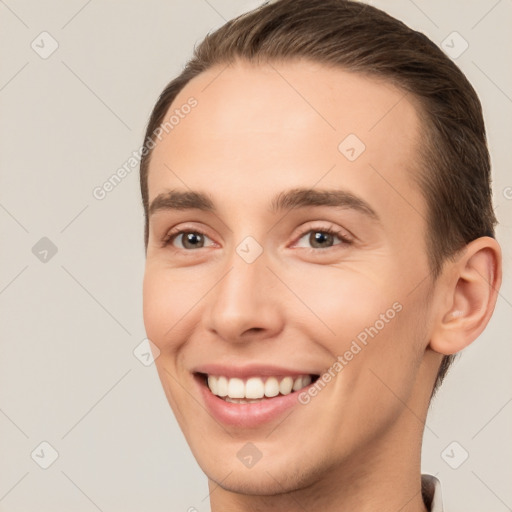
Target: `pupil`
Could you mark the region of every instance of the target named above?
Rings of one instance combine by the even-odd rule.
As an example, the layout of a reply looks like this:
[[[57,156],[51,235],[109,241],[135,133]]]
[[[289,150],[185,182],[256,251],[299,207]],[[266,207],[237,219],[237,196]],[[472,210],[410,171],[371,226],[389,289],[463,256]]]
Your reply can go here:
[[[201,245],[201,243],[202,235],[194,233],[188,233],[186,237],[186,241],[184,245],[186,247],[190,247],[195,248]]]
[[[326,242],[329,242],[332,237],[332,235],[322,232],[315,232],[313,235],[312,245],[315,246],[321,245],[326,245]]]

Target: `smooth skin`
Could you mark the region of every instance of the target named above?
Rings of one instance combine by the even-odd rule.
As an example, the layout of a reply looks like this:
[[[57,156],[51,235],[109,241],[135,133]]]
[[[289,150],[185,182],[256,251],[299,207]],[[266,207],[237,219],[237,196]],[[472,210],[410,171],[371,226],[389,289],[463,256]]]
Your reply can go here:
[[[456,354],[479,336],[493,312],[501,279],[501,254],[498,242],[488,237],[477,238],[446,265],[434,283],[426,252],[426,202],[413,178],[419,170],[417,146],[421,141],[421,129],[414,99],[384,81],[305,61],[259,65],[239,62],[214,68],[196,77],[181,91],[168,112],[196,97],[198,104],[154,149],[149,170],[149,200],[172,190],[206,192],[217,211],[158,209],[151,214],[144,288],[144,320],[148,336],[161,352],[155,363],[168,400],[197,461],[208,478],[212,512],[287,510],[425,512],[420,490],[420,457],[422,436],[431,392],[443,354]],[[200,364],[274,364],[319,374],[331,366],[362,330],[372,325],[398,300],[402,309],[308,405],[295,405],[288,416],[248,430],[220,424],[207,412],[195,386],[192,370]],[[294,188],[347,191],[366,202],[376,214],[375,218],[354,207],[310,206],[272,213],[269,202],[280,193]],[[355,161],[349,161],[337,147],[350,134],[355,134],[367,147]],[[264,250],[250,265],[235,250],[250,235]],[[263,455],[253,468],[244,467],[236,453],[250,440]],[[194,247],[172,229],[202,234]],[[326,234],[319,245],[313,236],[329,228],[338,234]]]

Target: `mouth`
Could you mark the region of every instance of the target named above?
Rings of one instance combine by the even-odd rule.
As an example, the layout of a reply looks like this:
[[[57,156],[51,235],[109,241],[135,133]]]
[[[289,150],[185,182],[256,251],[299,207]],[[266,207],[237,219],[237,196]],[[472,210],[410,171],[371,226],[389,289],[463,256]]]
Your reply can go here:
[[[277,422],[281,423],[286,414],[290,414],[290,410],[298,407],[300,411],[311,410],[303,407],[300,396],[318,380],[321,374],[314,369],[304,370],[304,366],[287,367],[254,362],[243,364],[231,363],[206,363],[191,369],[200,402],[211,417],[221,424],[238,429],[256,429]]]
[[[248,378],[231,377],[222,375],[209,374],[198,372],[195,375],[202,385],[208,389],[210,393],[225,402],[235,404],[254,404],[269,401],[281,397],[296,394],[317,381],[320,375],[314,374],[290,375],[260,376],[252,376]]]

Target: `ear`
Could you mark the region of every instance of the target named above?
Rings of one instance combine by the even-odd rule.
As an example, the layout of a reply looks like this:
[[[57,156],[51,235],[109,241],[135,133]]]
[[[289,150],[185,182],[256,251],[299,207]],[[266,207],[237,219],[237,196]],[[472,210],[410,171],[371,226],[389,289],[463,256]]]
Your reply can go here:
[[[495,239],[488,237],[481,237],[468,244],[454,262],[448,262],[439,278],[444,283],[440,288],[439,306],[435,325],[429,345],[436,352],[446,355],[451,355],[465,348],[479,336],[488,323],[495,306],[502,277],[502,258],[500,246]]]

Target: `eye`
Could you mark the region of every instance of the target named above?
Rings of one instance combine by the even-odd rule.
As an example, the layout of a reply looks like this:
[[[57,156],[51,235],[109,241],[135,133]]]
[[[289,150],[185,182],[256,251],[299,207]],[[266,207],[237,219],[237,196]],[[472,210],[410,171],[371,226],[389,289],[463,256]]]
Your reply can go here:
[[[327,249],[337,245],[349,245],[353,242],[351,239],[339,230],[331,228],[317,228],[306,231],[297,242],[295,246],[317,249]],[[336,243],[337,239],[340,243]]]
[[[193,250],[207,247],[206,242],[208,239],[212,243],[211,239],[202,232],[195,230],[181,230],[174,232],[170,232],[163,241],[163,245],[167,246],[171,244],[178,249],[188,250],[192,249]]]

